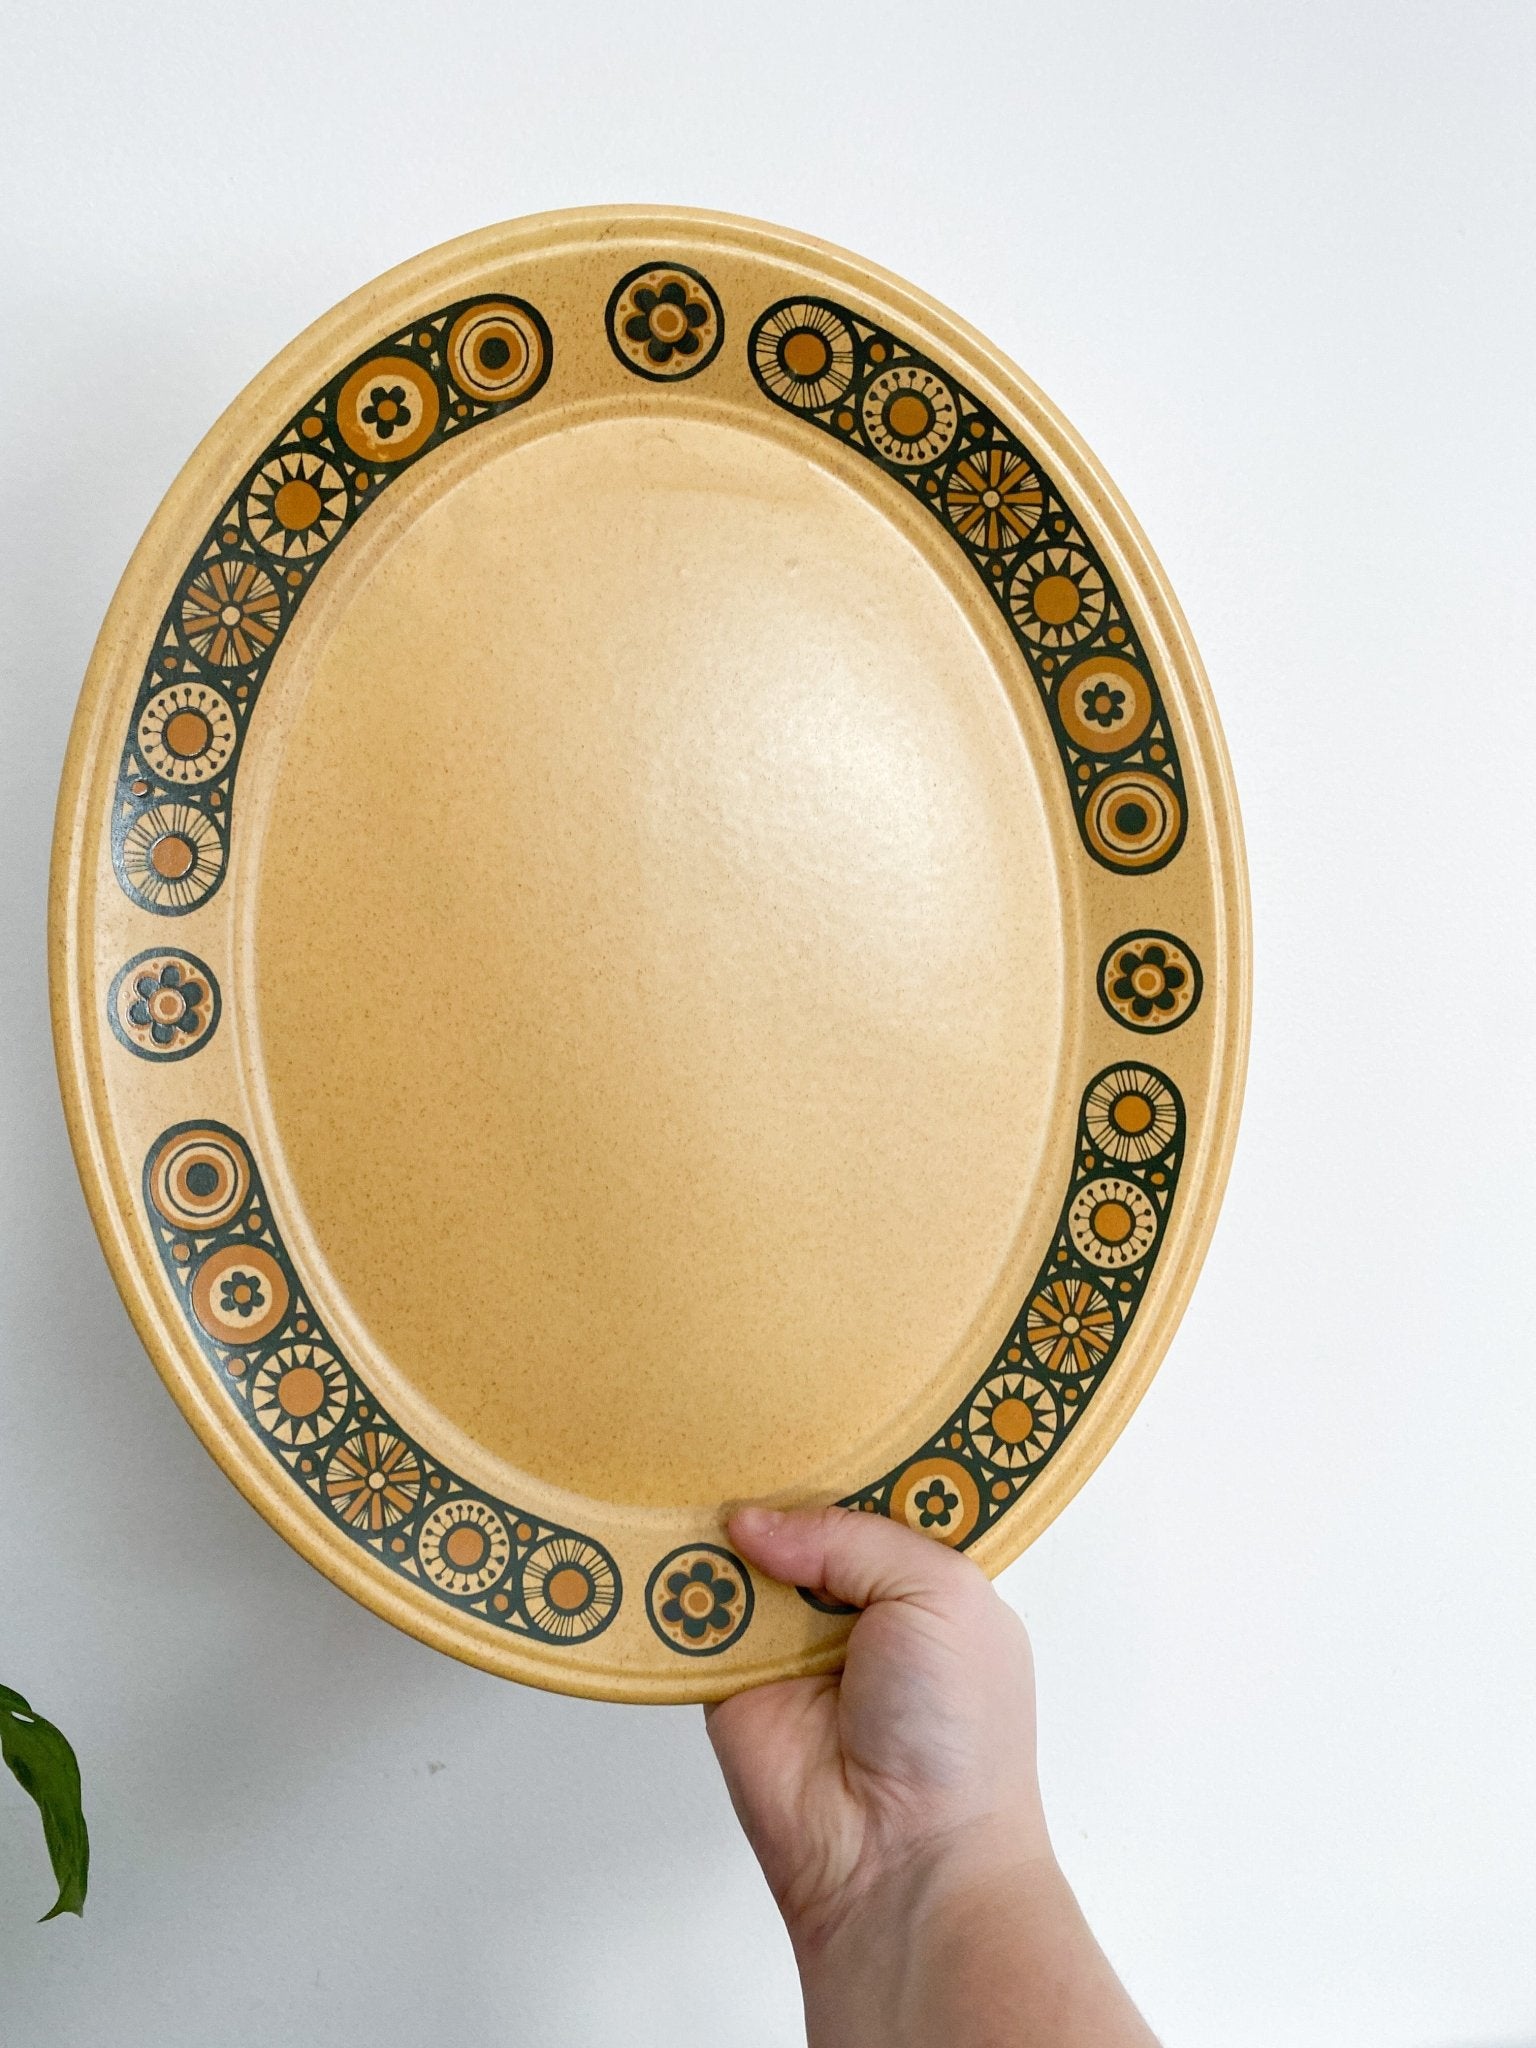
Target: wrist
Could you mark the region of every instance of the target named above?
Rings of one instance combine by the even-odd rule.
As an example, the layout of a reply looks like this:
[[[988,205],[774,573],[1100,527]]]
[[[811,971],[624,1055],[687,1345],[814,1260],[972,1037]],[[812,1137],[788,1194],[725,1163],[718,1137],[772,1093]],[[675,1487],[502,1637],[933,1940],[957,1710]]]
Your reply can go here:
[[[805,2007],[808,2048],[932,2048],[933,2042],[963,2042],[969,2048],[1154,2048],[1155,2041],[1099,1948],[1042,1831],[1006,1842],[975,1833],[885,1871],[821,1927],[792,1930]]]
[[[849,1886],[835,1904],[790,1926],[806,2012],[808,2048],[902,2048],[905,2043],[954,2037],[953,2021],[985,2019],[984,2005],[993,2002],[1006,2022],[1008,1982],[1031,1956],[1059,1941],[1062,1929],[1079,1915],[1043,1829],[1003,1831],[982,1826],[898,1857],[882,1856],[879,1873]],[[990,2041],[990,2033],[966,2033],[965,2040]],[[997,2040],[1019,2039],[1016,2025]],[[945,2023],[949,2031],[931,2032],[935,2023]]]

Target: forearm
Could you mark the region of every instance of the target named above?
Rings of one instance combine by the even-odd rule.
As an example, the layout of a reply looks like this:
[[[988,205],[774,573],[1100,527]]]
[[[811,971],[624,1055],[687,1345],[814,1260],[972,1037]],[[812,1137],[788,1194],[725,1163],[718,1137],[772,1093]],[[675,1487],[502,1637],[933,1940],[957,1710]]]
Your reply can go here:
[[[1102,1953],[1054,1859],[1045,1857],[984,1869],[924,1868],[883,1878],[830,1932],[796,1941],[805,2003],[808,2048],[1058,2048],[1157,2048],[1154,2040]]]

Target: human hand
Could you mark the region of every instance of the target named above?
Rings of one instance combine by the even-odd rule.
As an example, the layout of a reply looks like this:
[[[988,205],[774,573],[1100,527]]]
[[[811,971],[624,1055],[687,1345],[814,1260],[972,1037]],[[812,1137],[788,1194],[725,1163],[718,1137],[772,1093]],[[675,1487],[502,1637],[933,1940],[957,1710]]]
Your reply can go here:
[[[1052,1854],[1037,1781],[1032,1653],[1023,1626],[968,1558],[883,1517],[834,1509],[785,1511],[747,1507],[729,1520],[734,1546],[764,1574],[860,1608],[842,1673],[787,1681],[733,1696],[706,1709],[709,1732],[736,1810],[787,1924],[802,1977],[810,2048],[895,2048],[942,2039],[953,2048],[1053,2043],[1053,2048],[1142,2048],[1152,2040],[1095,1944]]]

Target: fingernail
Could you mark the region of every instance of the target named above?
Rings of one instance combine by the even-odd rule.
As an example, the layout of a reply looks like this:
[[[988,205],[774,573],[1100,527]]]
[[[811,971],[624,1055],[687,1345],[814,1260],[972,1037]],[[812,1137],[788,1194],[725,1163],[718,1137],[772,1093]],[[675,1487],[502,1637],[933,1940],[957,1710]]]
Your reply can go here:
[[[770,1536],[784,1519],[780,1511],[762,1506],[750,1505],[738,1509],[731,1518],[733,1526],[747,1538]]]

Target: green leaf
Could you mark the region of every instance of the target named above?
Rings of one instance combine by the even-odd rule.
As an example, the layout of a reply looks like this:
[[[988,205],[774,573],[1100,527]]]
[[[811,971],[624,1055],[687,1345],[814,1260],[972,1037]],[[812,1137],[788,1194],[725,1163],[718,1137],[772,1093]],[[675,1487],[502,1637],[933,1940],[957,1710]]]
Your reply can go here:
[[[0,1758],[40,1809],[46,1843],[59,1890],[58,1899],[43,1920],[65,1912],[82,1913],[88,1880],[89,1840],[81,1802],[81,1783],[77,1760],[69,1742],[54,1725],[33,1712],[25,1698],[11,1689],[0,1685]]]

